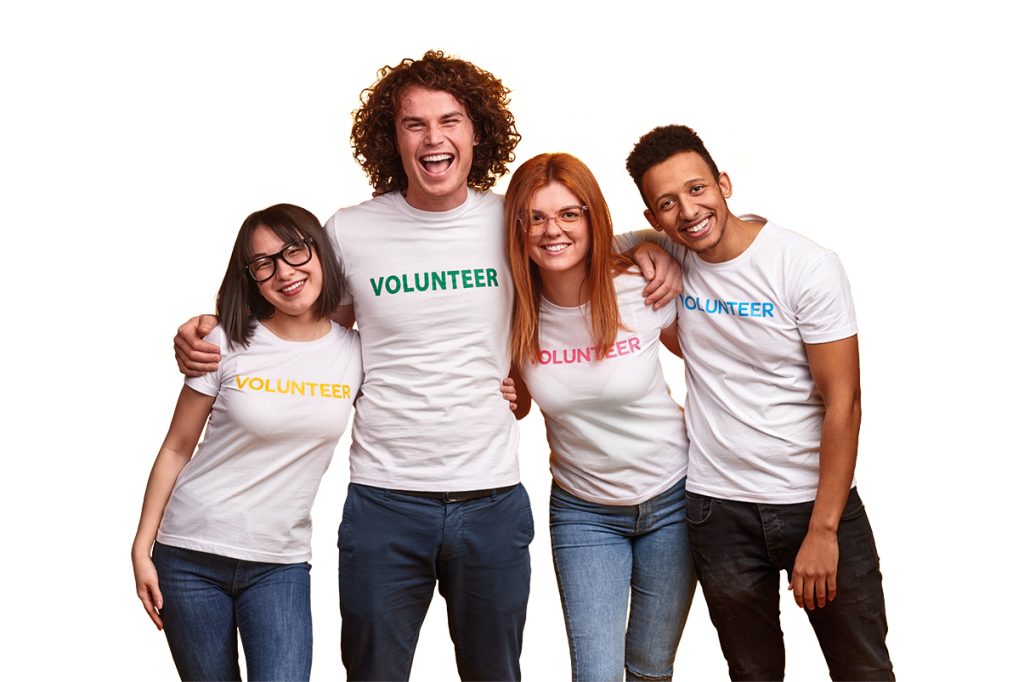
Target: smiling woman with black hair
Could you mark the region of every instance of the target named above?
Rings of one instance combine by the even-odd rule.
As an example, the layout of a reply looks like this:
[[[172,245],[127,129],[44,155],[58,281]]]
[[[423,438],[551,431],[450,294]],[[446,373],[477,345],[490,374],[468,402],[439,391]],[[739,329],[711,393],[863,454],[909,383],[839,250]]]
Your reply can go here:
[[[240,633],[250,679],[309,679],[312,656],[312,630],[310,600],[310,511],[318,486],[348,419],[363,376],[358,334],[329,321],[341,298],[341,273],[330,244],[316,217],[300,207],[282,204],[249,215],[239,232],[217,300],[220,323],[206,339],[220,347],[222,359],[216,372],[185,380],[167,436],[152,468],[132,555],[138,595],[157,629],[164,629],[180,676],[189,680],[240,680],[237,641]],[[205,424],[207,436],[195,449]]]

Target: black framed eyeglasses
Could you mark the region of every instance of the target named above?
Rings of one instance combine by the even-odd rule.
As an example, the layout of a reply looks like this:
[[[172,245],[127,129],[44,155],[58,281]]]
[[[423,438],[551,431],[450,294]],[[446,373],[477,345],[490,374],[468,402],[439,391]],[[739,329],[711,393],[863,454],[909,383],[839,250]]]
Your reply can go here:
[[[553,219],[561,229],[568,232],[576,228],[589,210],[587,205],[572,205],[561,208],[555,215],[548,215],[536,210],[530,210],[522,211],[517,218],[519,225],[531,236],[537,236],[543,233],[549,221]]]
[[[286,245],[282,250],[274,254],[259,257],[248,263],[246,267],[250,275],[258,284],[270,279],[275,275],[278,258],[293,267],[304,265],[312,259],[312,238],[306,238],[302,240]]]

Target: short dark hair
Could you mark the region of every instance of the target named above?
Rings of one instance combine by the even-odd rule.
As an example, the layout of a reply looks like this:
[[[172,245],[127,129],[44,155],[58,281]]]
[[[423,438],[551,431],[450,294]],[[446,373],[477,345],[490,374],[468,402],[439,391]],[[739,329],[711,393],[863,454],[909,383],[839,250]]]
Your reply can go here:
[[[316,216],[304,208],[289,204],[278,204],[250,214],[245,220],[239,230],[222,283],[217,296],[216,309],[220,324],[230,344],[247,346],[257,321],[271,317],[276,310],[263,298],[254,279],[248,273],[247,266],[253,259],[251,244],[252,235],[261,226],[266,227],[286,243],[309,239],[322,268],[322,290],[313,307],[314,315],[323,318],[329,317],[340,304],[343,288],[341,268],[330,241]]]
[[[719,179],[720,174],[717,166],[698,135],[693,129],[683,125],[669,125],[655,128],[642,136],[634,146],[626,161],[626,169],[643,195],[642,181],[644,174],[652,167],[679,153],[688,152],[695,152],[708,164],[715,180]]]
[[[354,112],[351,139],[355,159],[361,166],[375,189],[382,192],[407,189],[408,182],[397,147],[395,116],[403,93],[407,87],[416,86],[448,92],[464,106],[472,123],[478,142],[474,149],[467,185],[480,190],[490,189],[508,170],[508,166],[515,158],[513,151],[521,138],[516,129],[514,118],[508,107],[510,91],[493,75],[469,62],[445,55],[442,51],[427,51],[419,61],[407,58],[395,66],[384,66],[378,72],[378,80],[360,93],[361,106]]]

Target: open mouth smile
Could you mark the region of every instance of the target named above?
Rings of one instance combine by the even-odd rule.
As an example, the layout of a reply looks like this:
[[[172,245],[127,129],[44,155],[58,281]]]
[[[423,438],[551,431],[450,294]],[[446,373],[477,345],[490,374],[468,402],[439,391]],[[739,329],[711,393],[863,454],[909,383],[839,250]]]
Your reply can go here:
[[[701,236],[710,229],[711,216],[707,216],[696,223],[687,227],[680,227],[679,231],[689,237],[696,237]]]
[[[424,156],[419,159],[420,164],[429,174],[441,174],[450,168],[454,161],[454,155],[449,153],[439,153]]]
[[[278,290],[282,294],[287,297],[296,296],[302,291],[307,280],[303,279],[292,283]]]

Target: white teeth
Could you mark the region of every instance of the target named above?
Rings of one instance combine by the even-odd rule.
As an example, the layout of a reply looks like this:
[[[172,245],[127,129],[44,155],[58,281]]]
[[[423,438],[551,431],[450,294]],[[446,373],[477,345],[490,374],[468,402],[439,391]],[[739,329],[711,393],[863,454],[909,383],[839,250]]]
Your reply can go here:
[[[453,155],[449,154],[435,154],[422,157],[422,161],[427,163],[432,162],[436,162],[449,160],[453,158]]]
[[[548,245],[541,247],[545,250],[549,252],[556,253],[560,252],[568,248],[569,244],[555,244],[553,245]]]
[[[699,223],[689,228],[687,228],[683,231],[693,234],[701,231],[706,228],[710,221],[710,217],[703,220]]]
[[[301,280],[280,289],[283,292],[290,292],[296,290],[305,280]]]

